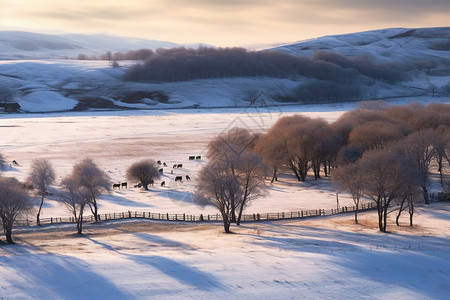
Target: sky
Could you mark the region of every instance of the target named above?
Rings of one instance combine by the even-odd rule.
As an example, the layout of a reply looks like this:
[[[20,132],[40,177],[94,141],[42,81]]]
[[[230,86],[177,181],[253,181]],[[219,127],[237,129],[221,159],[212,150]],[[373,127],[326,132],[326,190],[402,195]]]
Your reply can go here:
[[[45,33],[82,33],[95,34],[99,33],[183,43],[201,43],[224,47],[286,43],[328,35],[340,34],[395,27],[413,28],[418,27],[435,27],[450,26],[450,0],[267,0],[129,0],[125,1],[107,0],[82,0],[72,1],[50,0],[0,0],[0,30],[21,30]]]

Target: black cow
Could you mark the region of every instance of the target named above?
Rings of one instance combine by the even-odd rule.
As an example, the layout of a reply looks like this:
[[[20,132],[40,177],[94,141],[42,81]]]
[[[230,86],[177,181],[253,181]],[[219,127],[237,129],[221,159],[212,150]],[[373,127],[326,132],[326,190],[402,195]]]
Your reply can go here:
[[[138,185],[134,185],[134,188],[141,188],[142,186],[142,184],[140,183],[136,184]]]
[[[195,158],[195,156],[189,156],[189,160],[194,160]]]
[[[118,188],[119,190],[121,186],[120,183],[116,183],[118,184],[113,184],[113,189]]]
[[[177,164],[177,168],[182,168],[184,166],[181,164]]]
[[[14,160],[11,162],[15,165],[19,165],[18,164],[16,160]]]
[[[161,187],[165,186],[165,181],[162,181],[161,183]]]
[[[167,165],[165,161],[163,164],[164,167],[167,167]]]
[[[121,184],[121,188],[123,188],[127,189],[127,182],[122,182]]]
[[[186,180],[191,180],[190,176],[188,175],[185,176]]]
[[[159,165],[161,165],[161,160],[158,160],[157,163]]]
[[[195,160],[196,159],[197,160],[201,160],[201,156],[196,156]]]
[[[181,183],[182,179],[182,176],[176,176],[175,178],[175,182],[178,181],[180,181]]]
[[[161,173],[162,175],[163,171],[163,168],[162,168],[158,170],[160,174]]]
[[[174,169],[177,168],[177,164],[174,164],[173,167]]]

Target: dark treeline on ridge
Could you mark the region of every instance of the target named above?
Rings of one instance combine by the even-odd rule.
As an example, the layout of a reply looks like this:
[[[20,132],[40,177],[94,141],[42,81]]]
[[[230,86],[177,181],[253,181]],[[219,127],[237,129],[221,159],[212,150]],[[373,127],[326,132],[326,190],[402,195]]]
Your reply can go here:
[[[251,51],[241,48],[218,48],[202,47],[195,49],[180,47],[168,49],[158,49],[143,62],[135,65],[125,74],[125,80],[144,82],[168,82],[198,79],[236,77],[257,76],[294,79],[298,77],[306,77],[335,83],[341,85],[354,85],[365,77],[374,80],[380,80],[390,83],[394,83],[405,79],[403,68],[397,64],[376,62],[370,55],[359,55],[349,58],[333,52],[318,52],[310,58],[294,56],[280,51]]]

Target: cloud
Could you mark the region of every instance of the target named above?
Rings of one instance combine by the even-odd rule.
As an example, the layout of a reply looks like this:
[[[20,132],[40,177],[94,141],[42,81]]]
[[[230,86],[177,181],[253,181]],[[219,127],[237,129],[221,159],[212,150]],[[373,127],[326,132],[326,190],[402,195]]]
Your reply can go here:
[[[318,35],[333,34],[389,27],[417,27],[446,26],[450,17],[450,1],[446,0],[282,0],[275,1],[263,0],[130,0],[124,1],[102,0],[93,1],[79,0],[69,3],[58,0],[2,0],[2,11],[8,11],[8,20],[14,20],[16,27],[31,24],[37,28],[47,27],[70,31],[94,33],[106,31],[117,34],[167,40],[178,42],[201,42],[219,45],[233,45],[257,42],[272,42],[293,41]]]

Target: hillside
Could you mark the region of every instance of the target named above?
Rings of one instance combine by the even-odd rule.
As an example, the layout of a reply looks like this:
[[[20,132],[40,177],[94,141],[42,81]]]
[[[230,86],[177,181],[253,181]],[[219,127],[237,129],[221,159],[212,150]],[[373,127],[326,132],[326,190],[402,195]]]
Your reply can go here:
[[[360,54],[371,54],[375,59],[385,61],[413,61],[419,59],[432,58],[450,60],[450,27],[444,27],[442,28],[419,28],[415,29],[397,28],[376,30],[363,32],[340,35],[326,36],[304,41],[282,45],[272,48],[298,56],[305,56],[309,57],[318,51],[332,51],[348,57]]]
[[[75,58],[79,54],[94,55],[98,55],[107,51],[120,52],[145,48],[152,49],[177,47],[181,45],[169,42],[126,37],[122,37],[97,34],[99,35],[75,34],[51,35],[17,31],[0,31],[0,60],[35,59],[50,59]]]
[[[299,57],[306,57],[315,67],[312,75],[306,71],[298,75],[272,77],[258,76],[209,78],[171,82],[141,82],[123,81],[124,77],[135,62],[119,61],[119,66],[113,67],[106,61],[82,61],[56,58],[73,57],[80,53],[103,53],[107,50],[122,51],[139,48],[172,47],[177,45],[169,43],[105,36],[67,35],[53,36],[19,32],[0,32],[0,87],[6,87],[13,91],[13,101],[20,103],[22,112],[41,112],[98,109],[148,109],[202,107],[200,108],[263,106],[291,104],[342,102],[381,99],[386,100],[404,98],[408,101],[448,99],[450,92],[450,48],[449,43],[450,27],[446,28],[388,29],[334,36],[328,36],[302,42],[280,46],[271,50],[280,50]],[[402,81],[390,82],[376,77],[382,66],[386,75],[390,69],[402,72]],[[20,60],[4,60],[16,57],[27,58]],[[350,80],[346,79],[345,74],[349,75]]]

